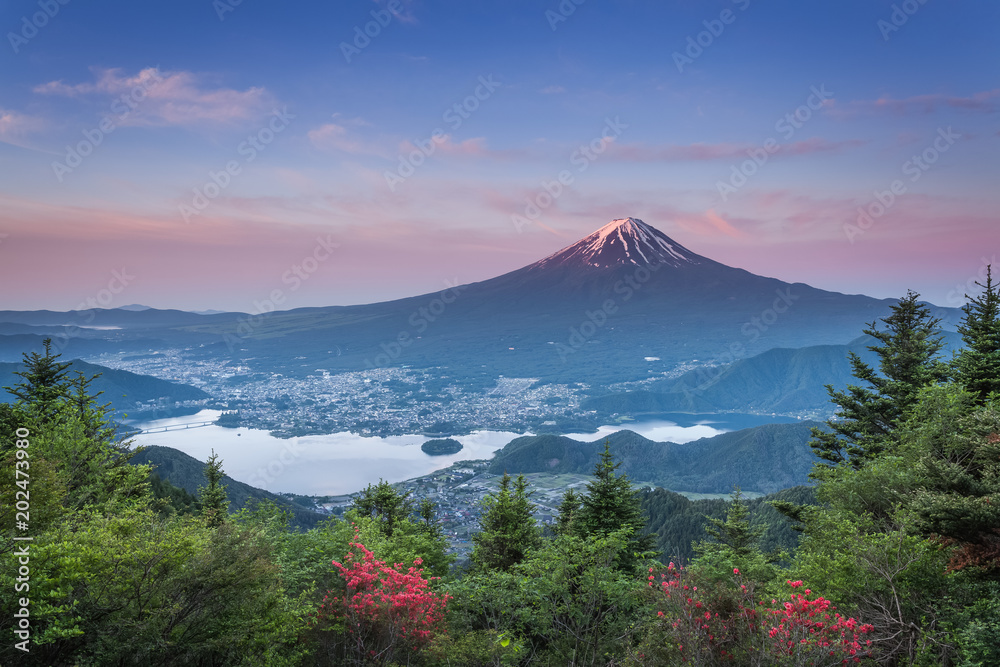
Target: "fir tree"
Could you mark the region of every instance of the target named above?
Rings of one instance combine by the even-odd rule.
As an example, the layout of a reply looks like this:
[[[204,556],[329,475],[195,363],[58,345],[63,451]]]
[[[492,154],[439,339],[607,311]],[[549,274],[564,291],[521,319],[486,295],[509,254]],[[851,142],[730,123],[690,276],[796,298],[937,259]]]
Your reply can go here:
[[[59,362],[60,353],[52,354],[52,339],[46,338],[43,342],[45,353],[41,355],[36,352],[22,354],[25,370],[14,373],[23,379],[13,387],[3,387],[18,398],[20,402],[34,412],[44,422],[51,421],[59,411],[61,402],[69,397],[70,383],[65,379],[70,362]]]
[[[627,475],[615,473],[622,463],[615,462],[610,451],[610,442],[606,441],[604,451],[594,470],[595,480],[587,484],[587,495],[582,497],[579,509],[572,513],[575,531],[582,536],[605,537],[623,529],[630,531],[629,541],[619,560],[619,569],[628,570],[634,567],[640,555],[649,551],[654,543],[654,536],[643,533],[645,524],[638,495],[632,488]]]
[[[580,497],[575,493],[574,489],[570,488],[565,492],[562,500],[557,509],[557,514],[555,530],[556,534],[570,534],[573,529],[573,524],[574,516],[580,506]]]
[[[211,455],[207,462],[204,472],[208,485],[199,488],[199,499],[202,515],[208,527],[217,527],[225,523],[228,512],[229,503],[225,485],[221,484],[224,474],[221,461],[213,450]]]
[[[471,558],[476,568],[485,571],[497,570],[507,571],[514,565],[523,561],[527,554],[541,546],[541,538],[533,514],[535,507],[530,501],[526,480],[520,474],[511,486],[512,478],[505,473],[496,492],[488,494],[483,501],[483,512],[480,522],[481,531],[473,536],[474,547]]]
[[[111,425],[108,417],[111,403],[98,404],[97,400],[103,392],[91,393],[90,384],[100,376],[100,372],[88,378],[81,371],[75,371],[75,376],[67,382],[67,398],[72,407],[74,414],[84,426],[88,438],[100,440],[113,441],[115,434],[115,428]]]
[[[439,539],[443,537],[443,533],[437,518],[437,505],[431,500],[425,498],[421,500],[418,510],[418,513],[422,521],[421,526],[426,534],[435,539]]]
[[[68,379],[70,363],[58,361],[60,354],[53,352],[51,339],[44,339],[44,354],[23,354],[24,370],[15,372],[23,380],[14,387],[5,388],[19,399],[13,409],[1,411],[0,421],[7,422],[16,417],[21,426],[24,420],[33,421],[47,436],[51,459],[59,462],[60,473],[66,492],[64,501],[67,506],[77,507],[119,499],[142,496],[148,491],[148,483],[137,467],[128,462],[141,448],[131,449],[131,442],[120,438],[110,417],[109,404],[98,404],[97,399],[101,392],[92,392],[91,385],[98,375],[87,378],[81,371]]]
[[[952,568],[959,569],[969,566],[983,568],[996,578],[1000,573],[1000,464],[1000,413],[995,405],[977,406],[977,394],[954,383],[929,388],[922,393],[921,401],[901,429],[904,436],[904,453],[915,475],[907,501],[909,508],[915,511],[918,528],[923,535],[957,547],[952,554]]]
[[[741,490],[737,487],[731,497],[731,501],[725,521],[707,516],[709,523],[704,530],[713,541],[703,542],[696,546],[696,552],[703,553],[721,549],[737,558],[745,558],[759,551],[759,542],[764,531],[763,527],[751,528],[749,517],[749,508],[743,498]]]
[[[891,315],[880,320],[886,328],[880,330],[873,321],[863,332],[876,339],[877,343],[867,348],[879,356],[878,372],[852,351],[849,355],[853,375],[868,386],[849,385],[846,391],[838,391],[827,385],[831,399],[839,408],[838,415],[826,423],[829,430],[813,429],[813,440],[810,444],[818,457],[834,464],[848,462],[855,468],[859,468],[876,456],[895,447],[894,432],[916,402],[919,391],[926,386],[947,379],[948,367],[938,359],[943,343],[938,328],[941,319],[932,317],[928,307],[918,303],[919,294],[909,291],[907,295],[892,307]]]
[[[414,511],[414,503],[410,498],[410,492],[400,493],[389,483],[381,479],[377,485],[369,484],[353,502],[353,507],[360,516],[372,517],[377,519],[383,533],[388,537],[392,537],[397,525],[408,518]]]
[[[986,284],[976,282],[984,291],[975,298],[965,295],[969,302],[963,307],[964,317],[958,329],[963,339],[964,347],[956,356],[953,362],[958,381],[967,389],[977,395],[979,404],[983,406],[991,394],[1000,393],[1000,285],[992,282],[991,265],[987,265]]]

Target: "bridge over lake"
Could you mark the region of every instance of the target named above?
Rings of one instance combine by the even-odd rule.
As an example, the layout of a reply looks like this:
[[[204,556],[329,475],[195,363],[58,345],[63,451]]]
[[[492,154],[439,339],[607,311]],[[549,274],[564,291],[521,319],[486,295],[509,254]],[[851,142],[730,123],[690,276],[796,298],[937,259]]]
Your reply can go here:
[[[139,435],[143,434],[164,432],[176,430],[184,430],[194,428],[198,428],[213,425],[215,421],[202,421],[198,422],[195,422],[154,427],[134,432],[132,435]]]

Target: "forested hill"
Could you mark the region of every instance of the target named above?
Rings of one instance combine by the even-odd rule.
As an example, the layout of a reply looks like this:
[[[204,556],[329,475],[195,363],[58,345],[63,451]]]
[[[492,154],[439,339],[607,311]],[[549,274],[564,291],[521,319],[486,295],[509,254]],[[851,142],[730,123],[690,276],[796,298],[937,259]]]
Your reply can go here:
[[[173,485],[184,489],[194,495],[198,494],[199,488],[206,485],[205,471],[206,464],[183,452],[172,448],[159,446],[149,446],[132,458],[131,463],[136,464],[150,463],[154,466],[153,472]],[[245,507],[251,507],[258,502],[266,500],[272,501],[283,509],[292,513],[291,523],[302,528],[312,528],[325,517],[293,503],[280,496],[233,479],[227,475],[223,479],[231,511],[237,511]]]
[[[676,491],[707,493],[729,493],[737,485],[744,490],[768,493],[808,483],[808,474],[815,459],[809,444],[811,427],[820,423],[805,421],[791,424],[771,424],[730,432],[684,444],[651,441],[631,431],[622,430],[606,438],[616,459],[622,462],[621,470],[634,480],[651,483]],[[490,472],[515,474],[537,472],[568,473],[590,473],[598,461],[605,442],[604,438],[587,443],[556,435],[540,435],[517,438],[504,447],[490,463]]]
[[[103,402],[110,402],[116,410],[131,410],[144,403],[164,399],[170,403],[209,398],[208,394],[199,388],[121,370],[117,370],[75,359],[67,369],[71,378],[76,370],[88,377],[101,374],[91,385],[93,392],[103,392],[98,399]],[[25,370],[22,363],[0,363],[0,387],[13,386],[23,381],[15,372]],[[15,397],[5,390],[0,389],[0,402],[13,402]]]
[[[651,384],[647,390],[597,396],[585,400],[582,407],[606,415],[625,415],[636,416],[668,412],[704,412],[727,411],[762,413],[795,414],[830,411],[832,405],[825,384],[840,390],[855,382],[848,354],[854,353],[867,363],[877,365],[877,356],[868,348],[878,342],[872,337],[865,334],[846,345],[822,345],[797,348],[777,348],[722,366],[692,370],[679,377]],[[942,330],[945,356],[949,356],[961,343],[960,335]]]
[[[731,506],[729,501],[721,499],[692,500],[662,488],[641,491],[639,497],[646,522],[646,530],[655,536],[657,549],[663,562],[674,561],[685,564],[694,557],[693,542],[705,539],[705,530],[710,518],[723,520]],[[797,547],[800,533],[794,530],[792,522],[771,505],[771,501],[780,501],[802,505],[816,505],[815,486],[798,486],[755,499],[743,500],[749,511],[750,528],[761,529],[760,547],[763,552],[767,553],[782,549],[790,553]]]

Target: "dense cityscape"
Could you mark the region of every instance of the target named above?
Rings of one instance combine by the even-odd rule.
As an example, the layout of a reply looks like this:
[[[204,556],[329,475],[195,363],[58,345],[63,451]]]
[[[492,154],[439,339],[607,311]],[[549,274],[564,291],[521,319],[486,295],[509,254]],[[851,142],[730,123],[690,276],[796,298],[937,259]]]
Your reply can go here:
[[[467,433],[477,429],[520,431],[543,428],[558,430],[594,429],[601,424],[595,411],[580,406],[593,387],[585,383],[553,383],[534,378],[497,377],[490,386],[474,385],[463,379],[450,378],[446,369],[382,368],[336,374],[320,368],[302,377],[262,372],[247,365],[193,355],[189,350],[176,347],[147,355],[104,354],[88,358],[92,363],[197,387],[212,395],[210,399],[182,402],[159,401],[140,413],[141,421],[195,412],[206,407],[229,412],[221,424],[267,430],[278,438],[349,431],[361,435],[382,436],[420,433],[431,436]],[[689,371],[712,366],[693,361],[642,380],[611,384],[601,390],[611,392],[641,389],[661,380],[677,377]],[[809,419],[813,414],[792,415]]]

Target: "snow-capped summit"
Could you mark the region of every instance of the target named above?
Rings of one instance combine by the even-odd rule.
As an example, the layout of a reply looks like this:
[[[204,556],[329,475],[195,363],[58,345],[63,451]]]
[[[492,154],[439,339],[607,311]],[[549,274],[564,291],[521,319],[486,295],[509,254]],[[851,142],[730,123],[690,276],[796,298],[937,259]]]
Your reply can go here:
[[[649,266],[666,264],[674,267],[701,263],[703,258],[680,245],[658,230],[636,218],[629,217],[614,220],[576,243],[536,263],[538,267],[568,264],[585,264],[593,267],[608,268],[623,265]]]

